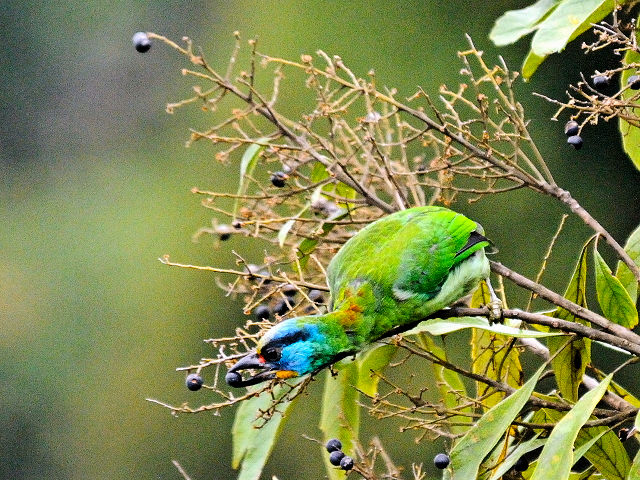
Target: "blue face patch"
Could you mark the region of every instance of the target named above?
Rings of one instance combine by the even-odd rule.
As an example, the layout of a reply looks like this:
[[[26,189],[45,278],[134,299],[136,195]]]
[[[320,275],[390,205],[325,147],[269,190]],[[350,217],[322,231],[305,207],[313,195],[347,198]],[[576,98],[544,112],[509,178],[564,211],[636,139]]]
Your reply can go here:
[[[285,321],[273,327],[261,340],[259,346],[259,352],[264,352],[275,348],[280,349],[280,356],[279,360],[271,362],[277,370],[288,370],[295,371],[300,375],[304,375],[313,371],[323,362],[321,357],[327,346],[324,337],[315,323],[304,323],[304,318],[297,318]]]

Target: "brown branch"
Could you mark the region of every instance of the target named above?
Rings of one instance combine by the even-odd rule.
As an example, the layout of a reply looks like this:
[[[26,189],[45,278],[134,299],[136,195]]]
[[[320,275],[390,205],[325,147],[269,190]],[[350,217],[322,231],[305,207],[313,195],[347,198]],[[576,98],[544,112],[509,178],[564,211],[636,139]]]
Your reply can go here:
[[[620,338],[616,341],[623,344],[622,348],[637,355],[640,354],[640,336],[628,329],[612,322],[600,315],[576,304],[566,299],[560,295],[539,284],[538,284],[518,273],[511,270],[498,262],[492,261],[490,263],[493,272],[507,278],[516,284],[522,287],[534,292],[540,297],[568,311],[578,317],[591,322],[610,332]]]

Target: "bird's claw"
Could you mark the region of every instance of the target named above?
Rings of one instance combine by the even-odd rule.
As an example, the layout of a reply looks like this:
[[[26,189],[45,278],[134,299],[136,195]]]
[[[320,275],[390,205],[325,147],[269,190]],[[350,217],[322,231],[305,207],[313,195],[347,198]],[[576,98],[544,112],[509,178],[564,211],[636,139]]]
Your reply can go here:
[[[496,298],[487,304],[489,311],[489,315],[488,319],[490,324],[499,322],[501,323],[503,319],[503,314],[502,301]]]

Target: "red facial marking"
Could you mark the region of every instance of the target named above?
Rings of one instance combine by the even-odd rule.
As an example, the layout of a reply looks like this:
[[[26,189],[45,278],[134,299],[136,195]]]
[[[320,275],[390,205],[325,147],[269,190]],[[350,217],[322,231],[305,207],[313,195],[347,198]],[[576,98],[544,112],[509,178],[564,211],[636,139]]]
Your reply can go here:
[[[258,361],[261,363],[266,363],[266,362],[265,358],[261,355],[259,353],[258,357]]]

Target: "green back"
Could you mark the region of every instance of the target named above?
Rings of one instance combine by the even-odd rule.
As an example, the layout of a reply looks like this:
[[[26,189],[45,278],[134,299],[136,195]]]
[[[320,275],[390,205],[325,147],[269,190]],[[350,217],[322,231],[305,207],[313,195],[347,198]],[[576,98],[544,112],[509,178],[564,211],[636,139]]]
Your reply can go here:
[[[362,283],[370,283],[376,298],[381,299],[393,297],[400,301],[411,296],[425,302],[437,294],[451,269],[479,249],[487,246],[488,242],[477,243],[458,255],[466,246],[471,233],[479,228],[478,224],[462,215],[442,207],[429,206],[407,209],[385,217],[367,226],[345,244],[328,266],[328,280],[334,305],[338,304],[346,289]]]

